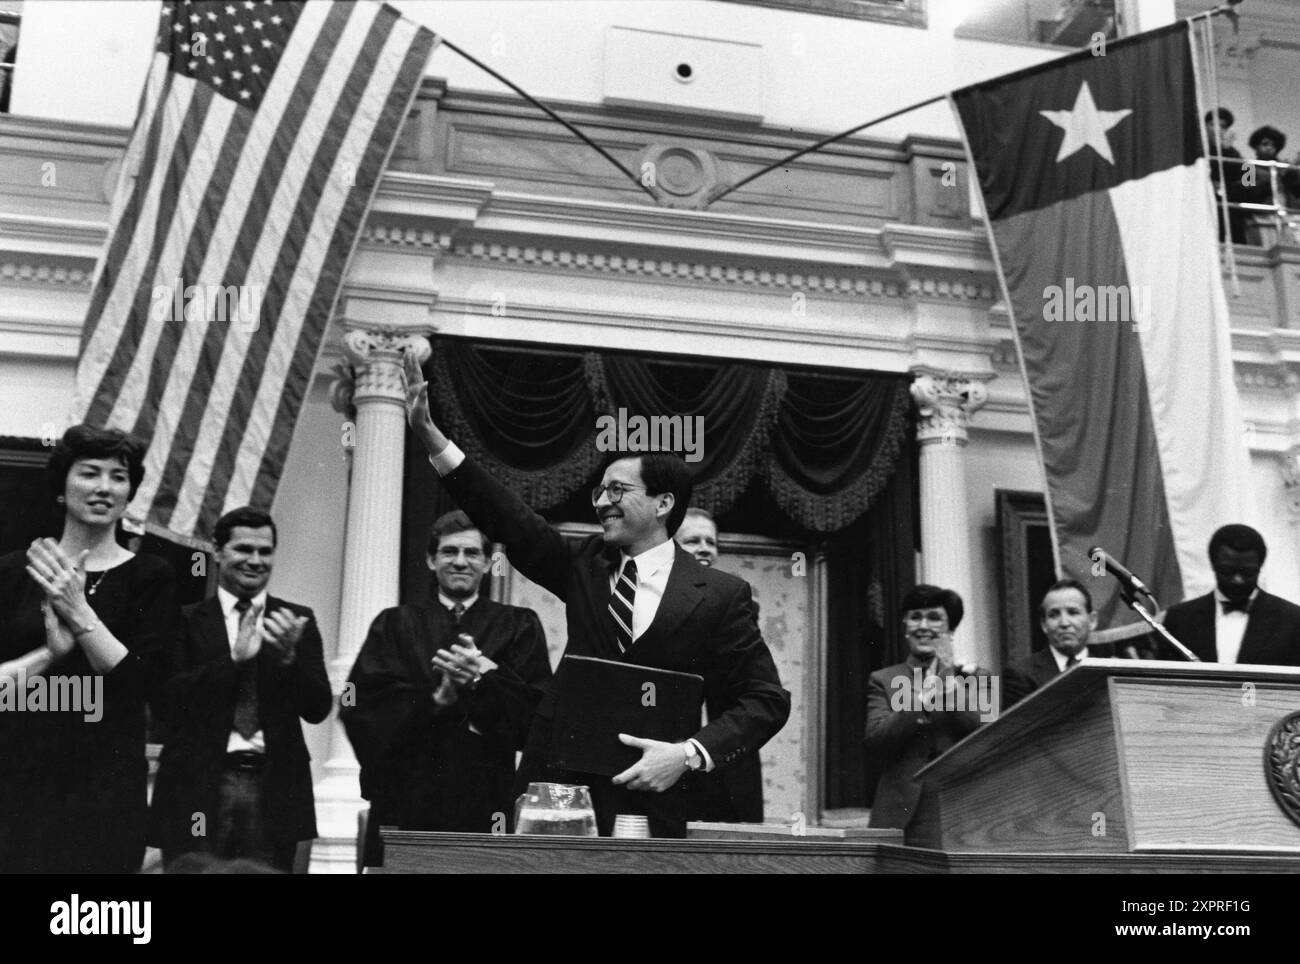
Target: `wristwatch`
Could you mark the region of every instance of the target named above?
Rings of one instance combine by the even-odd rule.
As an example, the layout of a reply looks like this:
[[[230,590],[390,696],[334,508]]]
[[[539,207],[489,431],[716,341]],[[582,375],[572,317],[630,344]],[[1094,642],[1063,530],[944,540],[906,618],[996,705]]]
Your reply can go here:
[[[685,764],[688,770],[693,771],[699,770],[703,765],[703,759],[694,742],[687,740],[684,744],[684,750]]]

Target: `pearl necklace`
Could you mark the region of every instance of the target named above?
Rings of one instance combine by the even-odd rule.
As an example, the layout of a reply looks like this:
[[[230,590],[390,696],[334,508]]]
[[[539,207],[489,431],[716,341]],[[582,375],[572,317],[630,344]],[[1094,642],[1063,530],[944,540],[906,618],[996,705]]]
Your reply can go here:
[[[103,580],[108,571],[107,569],[100,572],[96,579],[94,581],[87,589],[87,595],[91,596],[95,594],[100,584]]]

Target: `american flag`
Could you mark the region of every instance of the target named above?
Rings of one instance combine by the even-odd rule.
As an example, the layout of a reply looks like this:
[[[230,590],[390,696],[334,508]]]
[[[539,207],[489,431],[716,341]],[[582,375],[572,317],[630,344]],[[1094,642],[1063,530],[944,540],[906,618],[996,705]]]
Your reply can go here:
[[[379,2],[169,2],[163,4],[157,43],[110,217],[110,238],[97,266],[78,364],[76,415],[88,423],[126,429],[149,443],[146,475],[128,514],[154,532],[201,542],[222,512],[242,504],[270,507],[312,372],[365,213],[438,38]]]

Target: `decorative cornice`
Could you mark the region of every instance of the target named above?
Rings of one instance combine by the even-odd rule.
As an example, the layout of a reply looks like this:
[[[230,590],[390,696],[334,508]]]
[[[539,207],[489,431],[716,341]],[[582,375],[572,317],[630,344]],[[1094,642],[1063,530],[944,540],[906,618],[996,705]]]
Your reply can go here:
[[[535,245],[475,241],[456,243],[452,257],[550,269],[651,277],[661,280],[795,290],[815,293],[819,296],[893,298],[903,296],[905,288],[896,281],[837,273],[777,269],[773,267],[748,267],[718,262],[690,261],[672,257],[628,256],[595,250],[558,249]],[[946,282],[934,281],[935,291],[941,284],[956,297],[967,297]]]
[[[27,262],[0,262],[0,284],[28,284],[39,285],[44,284],[80,288],[89,288],[93,274],[93,261],[85,269],[57,264],[34,264]]]

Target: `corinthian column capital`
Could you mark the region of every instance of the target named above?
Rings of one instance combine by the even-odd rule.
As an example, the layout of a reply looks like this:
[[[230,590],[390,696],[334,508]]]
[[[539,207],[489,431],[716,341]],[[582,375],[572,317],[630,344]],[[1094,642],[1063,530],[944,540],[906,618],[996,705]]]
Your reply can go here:
[[[429,356],[432,350],[425,334],[394,328],[364,327],[349,327],[341,339],[345,353],[355,369],[355,386],[353,390],[353,401],[359,405],[367,401],[379,399],[391,400],[404,404],[403,356],[408,351],[413,352],[421,365]]]
[[[955,373],[917,372],[910,388],[918,413],[918,440],[922,445],[938,442],[954,445],[965,445],[968,440],[967,431],[971,415],[987,402],[988,392],[984,381]]]

